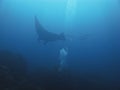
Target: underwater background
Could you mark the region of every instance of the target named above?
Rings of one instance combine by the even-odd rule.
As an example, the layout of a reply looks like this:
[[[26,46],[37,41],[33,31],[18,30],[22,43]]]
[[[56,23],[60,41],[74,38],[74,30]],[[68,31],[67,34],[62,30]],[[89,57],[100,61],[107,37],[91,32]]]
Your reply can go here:
[[[120,0],[0,0],[0,90],[68,90],[120,90]],[[56,33],[58,34],[63,32],[68,39],[64,41],[58,41],[50,42],[45,45],[42,42],[38,41],[38,35],[36,31],[35,26],[34,17],[37,16],[40,22],[47,31]],[[65,58],[63,59],[64,63],[60,66],[61,58],[60,50],[67,48]],[[63,68],[59,71],[58,69],[61,67]]]

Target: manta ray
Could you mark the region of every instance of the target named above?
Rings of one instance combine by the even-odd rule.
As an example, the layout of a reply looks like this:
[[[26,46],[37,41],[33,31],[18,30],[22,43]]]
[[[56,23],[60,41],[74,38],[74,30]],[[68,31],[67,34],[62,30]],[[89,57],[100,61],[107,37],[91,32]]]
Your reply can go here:
[[[47,44],[49,42],[57,41],[60,40],[64,40],[62,41],[66,40],[64,33],[57,34],[52,32],[50,32],[43,27],[40,23],[37,17],[35,15],[35,27],[38,37],[39,42],[40,41],[43,41],[44,44]]]

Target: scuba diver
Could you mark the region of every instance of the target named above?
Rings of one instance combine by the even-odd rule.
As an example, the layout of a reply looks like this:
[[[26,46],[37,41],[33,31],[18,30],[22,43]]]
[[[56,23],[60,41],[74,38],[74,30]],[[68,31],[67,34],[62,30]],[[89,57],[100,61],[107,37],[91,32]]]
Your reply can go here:
[[[58,71],[61,72],[64,68],[65,70],[65,68],[67,64],[66,62],[68,53],[68,48],[61,48],[59,52],[59,59],[60,61]]]

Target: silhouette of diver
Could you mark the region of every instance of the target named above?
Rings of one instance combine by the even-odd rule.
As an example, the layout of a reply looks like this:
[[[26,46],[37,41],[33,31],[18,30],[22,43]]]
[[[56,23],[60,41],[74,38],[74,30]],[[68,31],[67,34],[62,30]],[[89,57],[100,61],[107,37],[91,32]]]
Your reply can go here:
[[[68,49],[66,48],[61,48],[59,52],[59,59],[60,61],[58,71],[60,72],[65,68],[67,63],[66,62],[68,53]]]

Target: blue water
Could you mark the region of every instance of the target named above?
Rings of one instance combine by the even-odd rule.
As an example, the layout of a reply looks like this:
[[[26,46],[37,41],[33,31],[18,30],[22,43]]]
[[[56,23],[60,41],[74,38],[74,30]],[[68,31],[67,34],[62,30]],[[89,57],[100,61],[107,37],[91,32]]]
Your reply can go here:
[[[19,53],[24,56],[27,60],[27,72],[30,76],[34,76],[38,77],[42,74],[44,78],[38,80],[37,82],[41,81],[41,86],[44,88],[48,87],[46,90],[51,88],[55,90],[59,90],[58,88],[62,87],[62,89],[79,90],[92,90],[90,89],[99,90],[119,90],[120,88],[120,29],[120,4],[119,0],[76,0],[76,4],[75,13],[73,16],[66,15],[67,10],[66,7],[68,0],[0,0],[0,50],[8,50],[15,53]],[[60,41],[51,42],[46,45],[43,44],[37,40],[38,36],[35,30],[34,20],[34,16],[38,17],[40,22],[47,30],[51,32],[58,33],[64,32],[66,36],[72,40]],[[59,53],[60,49],[65,47],[69,48],[68,49],[68,53],[66,61],[66,66],[62,72],[56,72],[59,67]],[[66,21],[68,16],[71,22]],[[63,79],[55,79],[58,77]],[[66,28],[67,25],[67,30]]]

